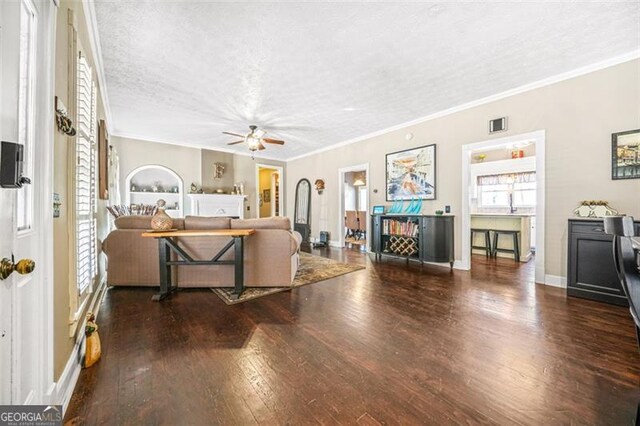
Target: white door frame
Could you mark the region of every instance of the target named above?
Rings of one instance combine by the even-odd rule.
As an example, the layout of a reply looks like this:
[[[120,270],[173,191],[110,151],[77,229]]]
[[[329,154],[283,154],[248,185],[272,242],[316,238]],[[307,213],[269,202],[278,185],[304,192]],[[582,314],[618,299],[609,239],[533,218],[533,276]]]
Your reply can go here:
[[[361,164],[343,167],[338,169],[338,207],[339,205],[338,214],[338,239],[337,239],[339,247],[345,247],[344,228],[344,212],[345,208],[344,197],[345,196],[344,185],[345,174],[349,172],[358,171],[365,171],[365,175],[367,180],[367,198],[369,205],[370,195],[370,189],[369,181],[370,183],[369,163],[363,163]],[[367,212],[367,220],[369,220],[369,212]]]
[[[487,148],[498,145],[521,142],[527,140],[535,142],[536,150],[536,193],[537,197],[536,216],[536,245],[535,268],[535,283],[545,283],[545,174],[546,170],[545,161],[545,151],[546,133],[544,129],[533,132],[493,139],[462,145],[462,221],[461,225],[462,253],[461,269],[467,270],[471,269],[470,236],[471,219],[470,214],[470,193],[469,189],[471,154],[475,150]]]
[[[53,1],[33,0],[30,5],[35,9],[37,17],[36,35],[35,80],[36,89],[33,106],[34,131],[33,160],[32,183],[33,196],[32,201],[32,229],[27,231],[14,232],[12,245],[15,249],[19,243],[24,251],[16,256],[36,259],[35,284],[40,285],[39,295],[33,303],[28,311],[18,311],[16,315],[28,315],[30,324],[38,342],[37,346],[26,349],[35,353],[34,359],[38,365],[25,366],[13,359],[13,368],[26,369],[36,387],[26,396],[26,400],[17,400],[23,397],[19,382],[15,380],[16,374],[25,371],[13,371],[11,387],[12,399],[11,404],[43,404],[58,403],[55,392],[54,371],[54,304],[53,289],[54,285],[53,250],[53,216],[52,195],[53,191],[54,123],[55,41],[57,6]],[[13,295],[18,291],[19,280],[15,273],[4,282],[11,285]],[[2,45],[7,39],[0,34],[0,49],[5,49]],[[9,257],[12,253],[0,253],[0,257]],[[12,325],[14,339],[19,339],[15,332],[15,325]],[[12,358],[20,357],[19,353],[13,352]],[[8,189],[0,189],[0,191],[17,191]],[[7,129],[3,129],[3,133],[7,135]],[[17,342],[14,347],[20,347]]]
[[[255,166],[256,195],[255,200],[256,206],[256,217],[259,218],[260,216],[260,205],[259,201],[260,189],[260,180],[259,173],[261,168],[271,169],[277,171],[279,175],[279,183],[278,188],[280,196],[279,201],[279,208],[280,216],[284,216],[283,207],[283,200],[284,168],[285,167],[259,163],[256,163]]]

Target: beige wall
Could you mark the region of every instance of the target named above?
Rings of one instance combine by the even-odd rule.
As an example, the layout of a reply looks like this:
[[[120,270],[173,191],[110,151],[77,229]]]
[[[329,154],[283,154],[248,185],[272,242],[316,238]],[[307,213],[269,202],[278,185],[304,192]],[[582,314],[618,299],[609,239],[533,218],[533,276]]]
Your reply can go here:
[[[285,162],[259,159],[253,159],[249,156],[232,154],[216,151],[148,141],[111,136],[111,144],[117,149],[120,161],[120,171],[122,202],[126,202],[125,197],[126,189],[125,182],[127,175],[138,167],[149,164],[162,165],[174,171],[183,179],[185,192],[188,193],[191,183],[195,183],[198,187],[203,186],[206,192],[211,192],[221,187],[227,191],[231,190],[236,183],[244,183],[245,193],[247,197],[245,204],[245,217],[250,218],[256,217],[255,207],[256,193],[256,163],[285,167]],[[217,181],[213,179],[213,163],[219,161],[226,165],[222,180]],[[190,214],[190,205],[185,197],[185,214]]]
[[[222,189],[226,192],[230,192],[236,182],[234,180],[233,165],[233,161],[234,154],[223,152],[203,149],[201,152],[201,169],[202,187],[206,193],[212,193],[218,189]],[[214,163],[223,163],[225,168],[222,178],[218,179],[214,179]]]
[[[120,165],[120,181],[122,198],[121,202],[126,204],[126,177],[138,167],[146,165],[161,165],[172,170],[182,178],[185,193],[188,193],[191,183],[196,183],[199,187],[202,181],[201,166],[202,162],[200,149],[187,147],[112,136],[109,142],[114,146],[118,153]],[[189,214],[189,203],[185,196],[184,204],[185,214]]]
[[[629,62],[456,113],[287,163],[288,212],[292,215],[295,183],[304,176],[312,182],[321,177],[326,183],[326,190],[320,195],[312,190],[312,235],[317,237],[320,230],[330,230],[332,240],[337,240],[338,223],[338,168],[368,162],[370,169],[369,191],[371,205],[390,204],[385,201],[385,153],[433,143],[437,143],[437,200],[425,202],[422,213],[431,214],[449,204],[455,216],[456,259],[461,259],[461,147],[465,144],[546,129],[546,274],[566,277],[567,220],[582,199],[606,199],[620,212],[640,217],[640,180],[611,181],[611,133],[640,128],[640,59]],[[493,137],[487,134],[488,119],[508,116],[509,130]],[[409,143],[405,139],[406,132],[412,132],[415,136]]]
[[[73,228],[69,226],[69,198],[74,193],[69,191],[69,160],[69,152],[75,142],[75,138],[68,137],[56,130],[54,140],[54,175],[53,190],[61,196],[60,218],[54,218],[54,367],[55,381],[59,378],[72,352],[76,337],[69,337],[70,302],[69,291],[69,260],[71,256],[69,240],[73,237]],[[78,36],[78,47],[82,49],[95,70],[83,9],[81,2],[61,0],[57,16],[55,71],[55,96],[59,97],[65,105],[69,106],[68,51],[68,9],[74,10],[75,18],[75,26]],[[108,231],[108,220],[105,201],[98,199],[97,237],[100,242],[104,239]],[[103,257],[99,249],[99,281],[104,275],[105,265]],[[104,107],[98,92],[98,119],[104,119]],[[78,329],[77,334],[85,331]]]

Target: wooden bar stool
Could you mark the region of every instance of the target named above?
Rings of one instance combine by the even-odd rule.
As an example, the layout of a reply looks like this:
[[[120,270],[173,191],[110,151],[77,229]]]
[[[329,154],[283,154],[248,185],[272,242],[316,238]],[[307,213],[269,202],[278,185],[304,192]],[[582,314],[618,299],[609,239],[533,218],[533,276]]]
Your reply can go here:
[[[514,258],[516,261],[520,261],[520,256],[519,237],[520,231],[510,230],[494,230],[494,234],[493,249],[492,255],[497,258],[497,252],[503,252],[510,253],[514,254]],[[513,245],[513,249],[500,248],[498,247],[499,239],[499,235],[509,235],[512,237]]]
[[[485,255],[489,258],[492,254],[492,250],[491,239],[490,235],[491,231],[490,229],[471,228],[471,249],[481,249],[485,251]],[[480,246],[474,245],[474,238],[475,234],[484,234],[485,240],[485,246]]]

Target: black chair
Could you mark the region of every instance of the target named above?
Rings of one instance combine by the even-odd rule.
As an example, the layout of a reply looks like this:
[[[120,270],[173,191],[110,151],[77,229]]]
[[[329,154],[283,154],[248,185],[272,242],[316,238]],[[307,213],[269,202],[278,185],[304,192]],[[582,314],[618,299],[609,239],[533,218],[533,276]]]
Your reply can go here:
[[[486,258],[492,256],[491,236],[490,238],[491,229],[471,228],[471,249],[480,249],[485,251]],[[476,233],[484,235],[484,246],[474,245],[474,238]]]
[[[494,234],[493,249],[492,255],[497,258],[497,252],[501,252],[512,253],[516,262],[520,261],[520,248],[519,239],[520,231],[510,230],[494,230]],[[498,248],[499,236],[504,235],[511,236],[512,238],[513,249]]]
[[[627,296],[631,315],[635,323],[638,346],[640,350],[640,271],[638,267],[638,251],[640,248],[632,239],[635,235],[633,218],[628,216],[604,217],[604,225],[605,233],[613,236],[613,253],[615,265],[622,286]]]

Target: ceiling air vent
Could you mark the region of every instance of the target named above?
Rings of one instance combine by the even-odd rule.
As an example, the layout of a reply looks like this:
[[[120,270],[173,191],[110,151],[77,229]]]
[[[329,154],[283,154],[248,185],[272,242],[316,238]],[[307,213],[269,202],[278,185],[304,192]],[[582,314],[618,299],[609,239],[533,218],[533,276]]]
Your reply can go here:
[[[502,118],[494,119],[489,121],[489,133],[494,133],[503,131],[507,130],[507,121],[506,117],[500,117]]]

